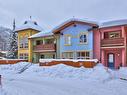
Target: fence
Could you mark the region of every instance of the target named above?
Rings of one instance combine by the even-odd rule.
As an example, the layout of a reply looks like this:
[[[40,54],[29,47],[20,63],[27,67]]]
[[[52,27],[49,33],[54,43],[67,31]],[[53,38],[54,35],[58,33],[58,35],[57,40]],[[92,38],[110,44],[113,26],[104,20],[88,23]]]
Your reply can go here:
[[[50,66],[59,64],[63,64],[75,67],[79,67],[83,66],[87,68],[92,68],[97,64],[98,60],[97,59],[89,60],[79,60],[65,59],[40,59],[39,65],[42,66]]]
[[[0,59],[0,64],[15,64],[19,62],[28,62],[28,60],[22,59]]]

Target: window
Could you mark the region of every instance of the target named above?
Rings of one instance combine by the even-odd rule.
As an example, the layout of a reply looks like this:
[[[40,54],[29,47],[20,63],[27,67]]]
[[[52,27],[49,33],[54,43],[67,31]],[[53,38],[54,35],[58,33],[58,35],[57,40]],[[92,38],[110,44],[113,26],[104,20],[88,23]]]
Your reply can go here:
[[[80,44],[88,43],[87,42],[87,34],[80,34],[79,36],[79,40]]]
[[[20,43],[20,48],[23,48],[23,43]]]
[[[120,31],[116,31],[118,32],[104,32],[104,39],[111,38],[111,39],[114,38],[120,38]]]
[[[28,48],[28,36],[27,34],[24,38],[24,48]]]
[[[41,43],[40,39],[39,41],[38,39],[36,42],[36,45],[40,45]]]
[[[84,51],[86,52],[77,52],[77,59],[90,59],[90,52],[88,51]]]
[[[20,36],[19,41],[19,48],[28,48],[28,35],[24,35],[26,36]]]
[[[53,44],[54,43],[54,39],[45,39],[45,44]]]
[[[28,53],[20,53],[20,57],[18,58],[23,59],[28,59]]]
[[[64,52],[63,54],[62,52],[62,57],[65,59],[73,59],[73,52]]]
[[[109,38],[120,38],[120,32],[112,32],[110,33],[109,34]]]
[[[23,37],[21,35],[19,38],[19,47],[22,48],[23,48]]]
[[[21,53],[19,58],[22,59],[23,59],[23,54]]]
[[[64,44],[67,45],[71,45],[71,35],[65,35],[64,38],[64,42],[65,40]]]
[[[25,43],[24,48],[28,48],[28,43]]]
[[[26,52],[24,55],[24,59],[28,59],[28,54]]]
[[[41,55],[41,59],[44,59],[45,58],[44,55]]]

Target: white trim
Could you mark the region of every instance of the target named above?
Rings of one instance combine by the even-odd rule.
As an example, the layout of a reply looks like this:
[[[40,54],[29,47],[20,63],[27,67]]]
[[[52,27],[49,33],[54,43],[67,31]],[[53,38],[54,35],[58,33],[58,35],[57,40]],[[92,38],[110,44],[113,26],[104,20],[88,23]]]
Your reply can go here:
[[[105,48],[125,48],[125,46],[117,46],[113,47],[101,47],[102,49]]]
[[[55,50],[37,50],[32,52],[39,52],[39,53],[43,52],[47,52],[52,51],[50,52],[55,52]]]

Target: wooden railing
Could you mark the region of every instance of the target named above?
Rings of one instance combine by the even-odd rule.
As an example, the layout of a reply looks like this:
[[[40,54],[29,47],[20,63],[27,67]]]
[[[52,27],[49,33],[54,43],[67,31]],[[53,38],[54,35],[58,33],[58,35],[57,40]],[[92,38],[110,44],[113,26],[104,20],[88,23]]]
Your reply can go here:
[[[102,47],[111,46],[123,46],[124,44],[124,38],[117,38],[115,39],[105,39],[101,40],[101,45]]]
[[[38,52],[43,51],[41,52],[46,51],[55,51],[56,49],[56,45],[54,44],[40,44],[42,45],[38,45],[34,46],[34,52]]]

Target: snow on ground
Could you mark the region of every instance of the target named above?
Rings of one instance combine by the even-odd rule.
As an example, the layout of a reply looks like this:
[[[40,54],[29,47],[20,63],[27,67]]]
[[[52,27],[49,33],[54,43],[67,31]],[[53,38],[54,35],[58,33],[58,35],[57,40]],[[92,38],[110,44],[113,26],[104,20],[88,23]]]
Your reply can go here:
[[[122,68],[119,70],[107,70],[103,65],[99,64],[93,68],[92,69],[84,68],[85,67],[77,68],[73,67],[64,65],[64,64],[55,65],[50,67],[39,67],[39,65],[37,64],[31,64],[26,62],[22,62],[14,65],[0,65],[0,73],[3,77],[2,78],[2,87],[0,90],[0,95],[126,95],[127,83],[127,81],[118,79],[122,77],[125,78],[127,78],[127,68]]]

